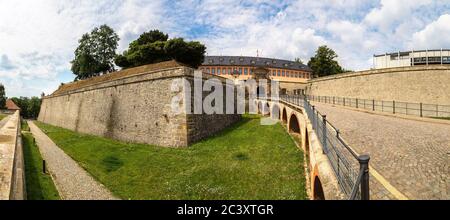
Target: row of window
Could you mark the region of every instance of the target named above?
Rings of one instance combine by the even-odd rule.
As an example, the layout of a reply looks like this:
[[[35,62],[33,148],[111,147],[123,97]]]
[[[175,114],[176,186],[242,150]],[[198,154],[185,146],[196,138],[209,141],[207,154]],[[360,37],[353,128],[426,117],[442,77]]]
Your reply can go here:
[[[441,57],[428,57],[428,62],[431,63],[440,63],[441,61]],[[427,58],[425,57],[421,57],[419,58],[414,58],[414,63],[425,63],[427,62]],[[442,57],[442,63],[448,64],[449,62],[450,64],[450,57]]]
[[[208,73],[215,75],[230,75],[234,72],[236,71],[239,75],[253,75],[253,68],[244,68],[240,67],[230,68],[201,67],[200,69]],[[310,78],[310,74],[308,73],[301,72],[289,70],[283,70],[277,69],[279,70],[270,70],[271,75],[274,76],[282,77],[301,78]]]

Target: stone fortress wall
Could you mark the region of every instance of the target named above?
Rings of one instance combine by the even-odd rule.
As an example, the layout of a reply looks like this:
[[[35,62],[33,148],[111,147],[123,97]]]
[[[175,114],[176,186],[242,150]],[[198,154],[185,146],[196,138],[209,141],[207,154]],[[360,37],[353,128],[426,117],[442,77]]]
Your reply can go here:
[[[192,82],[194,75],[194,69],[184,66],[173,61],[166,62],[133,68],[81,81],[63,85],[51,95],[44,97],[38,119],[39,121],[79,132],[130,142],[152,144],[161,146],[184,147],[219,131],[240,119],[240,114],[215,114],[211,115],[203,114],[194,115],[187,113],[177,114],[172,111],[171,104],[173,97],[178,95],[183,103],[187,103],[186,94],[170,90],[174,79],[185,79]],[[203,99],[210,92],[203,92]],[[191,83],[191,92],[193,97],[193,83]]]
[[[351,73],[347,73],[324,77],[313,79],[308,82],[306,93],[310,95],[321,96],[331,96],[379,100],[408,102],[445,105],[450,105],[450,65],[431,65],[429,66],[421,66],[405,67],[382,69],[363,71]]]

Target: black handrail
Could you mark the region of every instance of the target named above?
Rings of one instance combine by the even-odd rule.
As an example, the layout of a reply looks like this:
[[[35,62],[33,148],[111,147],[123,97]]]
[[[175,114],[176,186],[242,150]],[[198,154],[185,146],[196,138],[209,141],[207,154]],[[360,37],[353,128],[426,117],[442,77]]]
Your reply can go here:
[[[422,117],[435,117],[439,118],[450,117],[450,105],[443,105],[422,103],[404,102],[397,101],[393,100],[391,101],[370,99],[352,98],[347,97],[327,96],[319,96],[307,95],[307,98],[312,101],[327,103],[337,105],[339,105],[374,111],[384,112],[388,112],[393,114],[397,114],[412,115]],[[363,103],[362,105],[359,103]]]
[[[302,107],[305,111],[322,146],[324,154],[326,154],[335,173],[340,186],[349,199],[357,199],[368,200],[370,199],[369,190],[369,168],[368,164],[370,159],[369,155],[358,155],[340,136],[339,130],[327,120],[325,115],[321,114],[309,101],[306,96],[298,95],[281,95],[279,99],[275,100],[280,100],[290,105]]]

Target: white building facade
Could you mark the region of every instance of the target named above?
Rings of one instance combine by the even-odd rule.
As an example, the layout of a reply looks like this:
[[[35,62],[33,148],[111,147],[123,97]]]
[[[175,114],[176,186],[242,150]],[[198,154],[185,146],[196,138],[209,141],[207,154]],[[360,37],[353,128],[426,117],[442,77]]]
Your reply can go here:
[[[411,51],[401,52],[389,53],[378,55],[374,55],[373,59],[373,63],[374,69],[390,68],[399,67],[404,67],[420,65],[450,65],[450,49],[440,49],[436,50],[425,50]]]

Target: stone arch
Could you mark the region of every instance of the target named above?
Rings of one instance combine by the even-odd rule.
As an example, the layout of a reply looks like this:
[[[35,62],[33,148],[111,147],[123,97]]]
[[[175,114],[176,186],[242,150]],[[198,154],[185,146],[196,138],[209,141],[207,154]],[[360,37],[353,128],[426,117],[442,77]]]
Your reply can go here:
[[[258,112],[258,114],[263,114],[263,106],[262,102],[258,102],[257,106]]]
[[[308,168],[308,170],[311,170],[310,152],[309,150],[310,148],[309,135],[308,130],[309,129],[305,128],[305,138],[303,139],[304,141],[304,146],[305,156]]]
[[[313,199],[316,200],[325,200],[325,197],[321,182],[319,177],[317,176],[315,176],[314,180],[313,195]]]
[[[282,122],[287,124],[287,119],[288,121],[287,117],[287,113],[286,108],[287,107],[283,108],[282,115]]]
[[[257,97],[264,97],[266,96],[265,91],[265,87],[263,86],[258,86],[257,89]]]
[[[281,113],[280,108],[277,104],[273,104],[272,106],[271,113],[271,118],[274,119],[280,119],[281,117]]]
[[[268,102],[267,101],[263,107],[263,115],[267,115],[270,116],[270,106]]]
[[[289,124],[288,128],[289,132],[297,133],[300,134],[300,126],[297,116],[295,114],[291,114],[291,115],[289,119]]]

